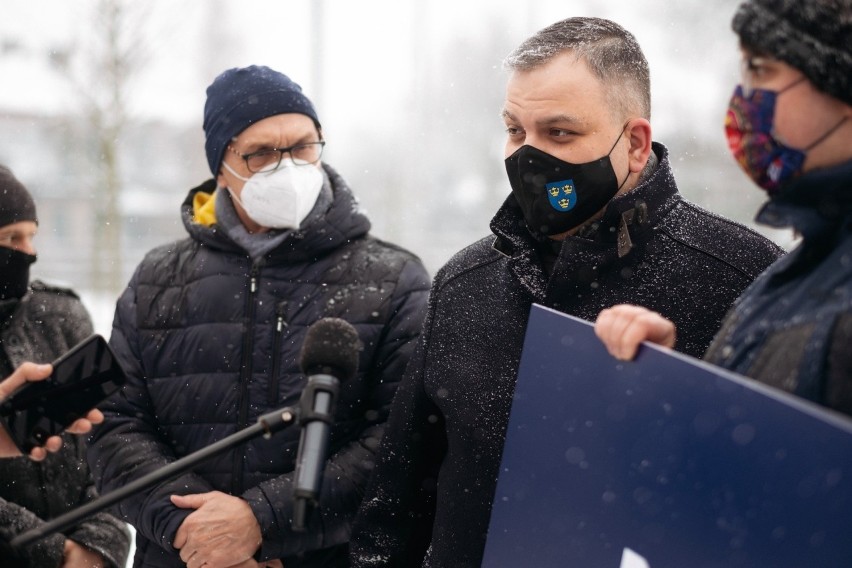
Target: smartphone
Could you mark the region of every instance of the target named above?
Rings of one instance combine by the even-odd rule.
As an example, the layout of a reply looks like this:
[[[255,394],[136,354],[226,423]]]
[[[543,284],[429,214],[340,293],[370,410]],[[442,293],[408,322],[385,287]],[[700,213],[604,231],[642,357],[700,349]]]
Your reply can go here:
[[[23,454],[28,454],[35,446],[42,446],[49,437],[60,433],[77,419],[85,416],[89,410],[118,390],[126,380],[126,376],[105,339],[98,334],[94,334],[73,347],[66,353],[53,362],[53,373],[45,380],[26,384],[0,403],[0,421]]]

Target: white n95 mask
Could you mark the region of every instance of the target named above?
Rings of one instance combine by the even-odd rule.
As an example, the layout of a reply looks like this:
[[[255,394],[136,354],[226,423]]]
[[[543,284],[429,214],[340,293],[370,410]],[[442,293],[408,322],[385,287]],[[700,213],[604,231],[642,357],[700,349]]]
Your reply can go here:
[[[323,175],[315,165],[296,165],[290,158],[284,158],[278,168],[272,171],[255,173],[249,178],[242,177],[225,162],[221,163],[230,172],[245,183],[239,197],[229,188],[232,197],[239,203],[250,218],[263,227],[278,229],[297,229],[313,208],[318,198],[323,182]]]

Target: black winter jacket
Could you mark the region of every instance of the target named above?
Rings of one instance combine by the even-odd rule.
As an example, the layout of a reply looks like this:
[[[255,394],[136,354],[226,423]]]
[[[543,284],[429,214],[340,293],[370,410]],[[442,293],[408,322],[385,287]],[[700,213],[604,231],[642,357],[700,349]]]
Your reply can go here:
[[[85,445],[80,436],[66,436],[62,450],[39,462],[23,457],[0,459],[0,529],[6,539],[41,525],[47,520],[87,503],[98,496],[85,460]],[[0,332],[0,376],[4,377],[24,361],[50,363],[93,332],[89,315],[74,292],[34,281],[29,292],[19,301],[4,301],[0,307],[3,320]],[[37,568],[61,567],[64,555],[64,540],[68,538],[100,554],[110,567],[123,568],[129,551],[130,535],[123,523],[106,512],[91,516],[63,534],[50,536],[27,547],[24,557],[25,564]]]
[[[678,323],[678,350],[692,354],[702,354],[729,307],[745,287],[781,253],[779,248],[747,228],[709,213],[683,200],[678,193],[663,145],[653,145],[660,162],[655,171],[633,190],[612,200],[593,235],[565,238],[550,279],[545,279],[535,246],[514,198],[510,196],[491,223],[495,237],[486,238],[461,251],[440,270],[433,284],[424,331],[394,403],[374,476],[356,522],[351,543],[353,566],[394,566],[475,567],[481,561],[529,310],[533,302],[592,321],[603,308],[622,302],[648,306]]]
[[[221,491],[245,498],[260,523],[264,539],[257,559],[282,559],[286,567],[344,564],[351,524],[362,497],[391,401],[425,317],[429,278],[419,259],[409,252],[367,235],[370,224],[343,180],[327,165],[334,200],[323,217],[295,232],[256,264],[225,232],[193,222],[192,198],[200,191],[211,192],[216,188],[212,180],[191,191],[182,208],[190,238],[154,249],[143,259],[117,306],[111,343],[129,374],[128,385],[104,407],[106,421],[94,437],[90,461],[103,488],[111,490],[254,423],[261,414],[297,402],[307,378],[299,370],[299,353],[308,327],[322,317],[341,317],[354,325],[364,346],[356,376],[341,385],[318,508],[305,533],[291,531],[293,474],[300,429],[291,427],[269,439],[257,439],[204,463],[194,471],[119,504],[119,514],[138,529],[136,566],[184,566],[172,544],[176,531],[190,511],[178,509],[169,502],[169,495]]]
[[[765,205],[758,215],[758,221],[777,227],[795,227],[803,237],[802,242],[795,250],[764,273],[742,296],[726,319],[722,329],[705,356],[705,360],[852,416],[852,254],[852,161],[840,166],[812,172],[786,185],[781,194]]]

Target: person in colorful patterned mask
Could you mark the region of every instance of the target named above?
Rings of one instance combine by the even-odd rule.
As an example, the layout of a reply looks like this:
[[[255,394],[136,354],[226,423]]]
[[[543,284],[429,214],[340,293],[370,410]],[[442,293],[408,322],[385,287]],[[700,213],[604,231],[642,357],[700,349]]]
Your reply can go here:
[[[733,156],[751,178],[770,196],[757,215],[757,221],[776,228],[793,228],[802,238],[798,247],[762,274],[736,304],[703,359],[852,416],[852,357],[848,347],[852,342],[852,169],[852,0],[750,0],[740,5],[732,21],[742,50],[742,84],[735,89],[725,127]],[[613,356],[632,359],[641,340],[673,346],[678,326],[650,310],[636,306],[618,306],[600,313],[596,330]]]

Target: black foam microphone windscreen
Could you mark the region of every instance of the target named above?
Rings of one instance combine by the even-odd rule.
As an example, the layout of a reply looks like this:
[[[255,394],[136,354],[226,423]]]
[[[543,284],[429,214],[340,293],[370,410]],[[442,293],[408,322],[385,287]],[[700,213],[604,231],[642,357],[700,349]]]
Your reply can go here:
[[[340,382],[350,379],[356,374],[361,344],[357,332],[349,322],[336,318],[322,318],[309,328],[300,354],[300,367],[308,379],[300,400],[300,422],[302,429],[294,476],[292,529],[298,531],[306,530],[311,507],[318,502],[322,475],[328,450],[330,433]]]
[[[345,381],[353,377],[357,369],[359,353],[361,349],[361,343],[357,332],[351,324],[343,319],[327,317],[319,320],[310,326],[300,353],[300,366],[303,373],[308,376],[315,374],[329,374],[337,378],[341,381]]]

